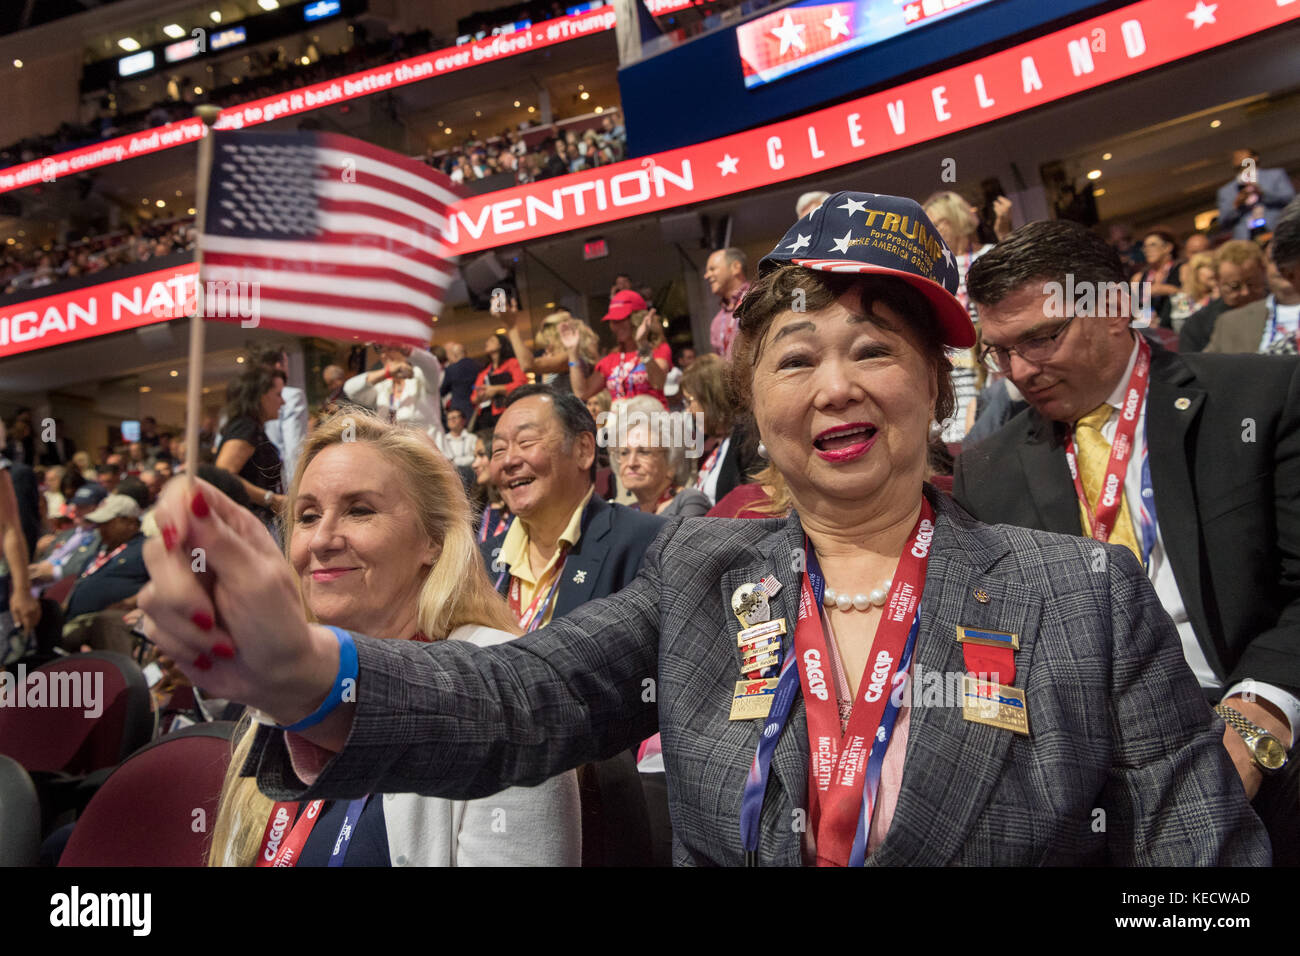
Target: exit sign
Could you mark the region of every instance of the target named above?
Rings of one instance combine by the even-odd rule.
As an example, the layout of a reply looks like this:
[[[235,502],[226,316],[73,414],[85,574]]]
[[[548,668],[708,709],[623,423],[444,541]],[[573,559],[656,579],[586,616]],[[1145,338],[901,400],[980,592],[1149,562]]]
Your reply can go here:
[[[602,238],[585,241],[583,248],[584,260],[591,260],[607,257],[608,251],[606,241]]]

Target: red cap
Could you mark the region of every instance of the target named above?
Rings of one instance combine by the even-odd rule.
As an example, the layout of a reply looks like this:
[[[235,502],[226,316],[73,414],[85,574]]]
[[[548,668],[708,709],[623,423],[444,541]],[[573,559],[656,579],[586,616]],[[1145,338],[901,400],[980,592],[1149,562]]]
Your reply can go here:
[[[603,317],[603,321],[616,321],[628,319],[634,312],[648,310],[649,306],[640,294],[632,290],[620,290],[611,297],[609,309]]]

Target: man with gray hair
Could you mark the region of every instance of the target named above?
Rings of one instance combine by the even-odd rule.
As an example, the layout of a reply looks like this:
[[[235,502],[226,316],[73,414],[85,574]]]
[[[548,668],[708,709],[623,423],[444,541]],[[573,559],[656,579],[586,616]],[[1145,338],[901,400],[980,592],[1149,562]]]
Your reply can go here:
[[[796,202],[796,216],[801,219],[809,215],[823,203],[831,194],[823,190],[804,192],[798,198]]]
[[[749,286],[746,274],[747,257],[739,248],[730,247],[714,251],[707,261],[704,276],[709,285],[710,291],[721,299],[721,306],[711,323],[710,342],[715,352],[725,359],[729,359],[732,345],[736,337],[737,325],[734,313]]]

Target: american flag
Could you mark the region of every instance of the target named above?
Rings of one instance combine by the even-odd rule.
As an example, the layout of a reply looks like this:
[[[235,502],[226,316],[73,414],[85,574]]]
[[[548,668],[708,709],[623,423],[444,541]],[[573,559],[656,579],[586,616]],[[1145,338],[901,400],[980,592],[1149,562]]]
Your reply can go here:
[[[198,240],[203,259],[200,280],[211,299],[212,283],[248,283],[239,298],[254,301],[256,325],[306,335],[373,340],[427,346],[432,332],[432,318],[456,272],[443,251],[442,235],[449,207],[461,198],[451,180],[416,161],[348,137],[322,132],[279,133],[231,131],[214,133],[212,166],[203,231]],[[230,322],[249,318],[232,314]]]

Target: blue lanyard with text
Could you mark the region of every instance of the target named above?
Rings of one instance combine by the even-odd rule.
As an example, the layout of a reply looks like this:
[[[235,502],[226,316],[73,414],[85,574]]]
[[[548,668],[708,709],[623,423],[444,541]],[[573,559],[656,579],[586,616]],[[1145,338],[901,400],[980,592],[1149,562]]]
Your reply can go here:
[[[350,840],[354,833],[362,812],[371,795],[367,795],[349,803],[328,863],[328,867],[342,867],[350,846]]]

